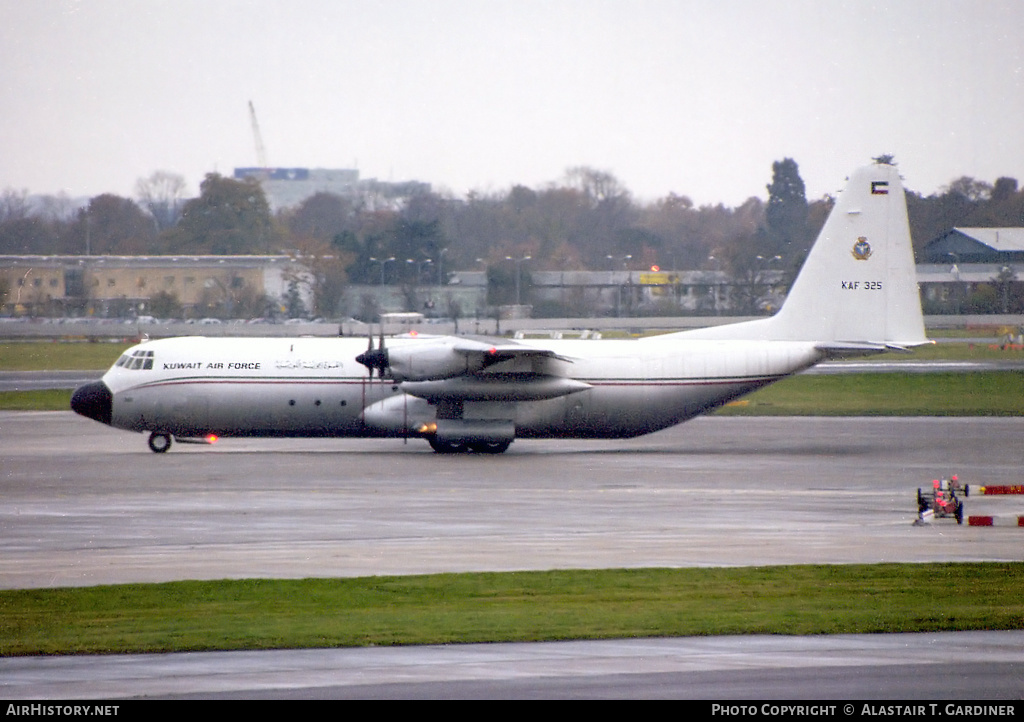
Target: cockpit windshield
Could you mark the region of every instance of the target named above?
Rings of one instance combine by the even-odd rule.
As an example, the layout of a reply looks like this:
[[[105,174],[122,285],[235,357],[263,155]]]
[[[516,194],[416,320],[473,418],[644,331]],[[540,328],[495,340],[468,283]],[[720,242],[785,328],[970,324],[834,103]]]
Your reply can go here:
[[[154,354],[153,350],[136,349],[128,351],[120,357],[115,364],[115,368],[123,368],[127,370],[149,370],[153,368]]]

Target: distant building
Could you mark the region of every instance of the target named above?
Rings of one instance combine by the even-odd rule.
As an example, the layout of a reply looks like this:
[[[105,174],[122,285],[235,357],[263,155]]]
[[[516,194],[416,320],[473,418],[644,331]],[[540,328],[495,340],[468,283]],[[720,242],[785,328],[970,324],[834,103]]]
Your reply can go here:
[[[1012,227],[1008,228],[954,228],[926,244],[920,255],[922,262],[917,265],[917,274],[926,313],[946,312],[959,313],[974,310],[980,299],[975,295],[981,287],[988,287],[990,296],[989,306],[996,311],[1013,311],[1021,291],[1021,281],[1024,277],[1024,228]]]
[[[766,270],[758,275],[752,289],[750,281],[736,281],[721,271],[700,270],[680,271],[532,271],[528,273],[528,290],[523,295],[536,310],[553,309],[560,315],[574,316],[656,314],[694,313],[704,315],[736,312],[741,299],[745,297],[757,306],[758,312],[771,312],[781,304],[784,275],[778,270]],[[459,271],[451,273],[451,284],[466,288],[475,287],[487,290],[487,274],[483,271]]]
[[[52,316],[71,315],[94,315],[104,317],[130,317],[151,313],[151,299],[158,294],[173,297],[186,315],[201,316],[213,315],[230,317],[246,303],[264,296],[278,303],[294,288],[306,306],[310,308],[308,273],[303,265],[290,256],[0,256],[0,287],[8,292],[2,302],[2,313]]]
[[[328,193],[344,197],[371,196],[377,199],[378,203],[385,203],[419,193],[430,192],[430,184],[417,181],[410,181],[395,183],[368,179],[360,180],[358,169],[260,168],[250,167],[234,169],[234,178],[238,180],[253,178],[259,181],[273,211],[296,206],[318,193]]]

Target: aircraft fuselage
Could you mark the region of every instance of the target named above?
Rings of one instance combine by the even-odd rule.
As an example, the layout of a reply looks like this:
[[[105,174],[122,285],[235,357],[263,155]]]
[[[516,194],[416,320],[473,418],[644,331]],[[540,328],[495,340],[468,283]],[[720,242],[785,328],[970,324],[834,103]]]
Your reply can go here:
[[[109,425],[126,430],[164,432],[178,437],[231,436],[323,436],[332,437],[430,436],[431,425],[457,411],[457,419],[512,423],[515,438],[614,438],[640,435],[671,426],[817,362],[822,357],[812,344],[802,342],[645,340],[521,343],[555,352],[559,358],[516,358],[495,364],[470,378],[416,381],[371,377],[355,357],[366,350],[366,340],[355,338],[242,339],[193,337],[146,342],[129,349],[101,381],[110,391]],[[435,340],[431,336],[388,339],[391,349],[426,347]]]

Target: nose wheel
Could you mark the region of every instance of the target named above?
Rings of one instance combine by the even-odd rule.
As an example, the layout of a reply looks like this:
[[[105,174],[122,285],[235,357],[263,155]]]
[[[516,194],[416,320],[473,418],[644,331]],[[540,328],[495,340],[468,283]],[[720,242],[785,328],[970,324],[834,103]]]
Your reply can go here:
[[[149,436],[148,443],[149,448],[155,453],[165,453],[170,449],[172,442],[170,434],[159,432],[154,432]]]

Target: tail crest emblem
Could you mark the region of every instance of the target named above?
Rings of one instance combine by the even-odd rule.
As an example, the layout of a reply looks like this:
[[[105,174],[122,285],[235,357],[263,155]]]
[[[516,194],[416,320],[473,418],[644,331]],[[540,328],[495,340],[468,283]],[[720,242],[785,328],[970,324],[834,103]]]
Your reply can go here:
[[[851,254],[857,260],[868,260],[872,254],[872,250],[870,245],[865,237],[861,236],[857,240],[852,249]]]

